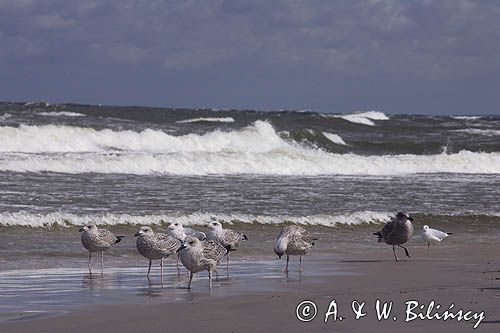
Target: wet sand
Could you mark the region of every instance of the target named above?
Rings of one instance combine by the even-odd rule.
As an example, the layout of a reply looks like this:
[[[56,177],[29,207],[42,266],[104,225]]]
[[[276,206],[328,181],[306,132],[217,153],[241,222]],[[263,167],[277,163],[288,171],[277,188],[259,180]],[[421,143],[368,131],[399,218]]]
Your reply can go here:
[[[194,281],[192,290],[178,289],[183,296],[171,300],[167,293],[180,294],[171,287],[167,287],[164,295],[158,300],[138,302],[136,296],[126,296],[111,304],[100,303],[47,309],[46,317],[36,312],[32,318],[25,313],[4,313],[0,318],[0,331],[4,333],[15,332],[98,332],[102,331],[125,332],[152,332],[157,331],[180,332],[193,332],[199,330],[206,332],[262,332],[281,331],[296,332],[334,330],[340,332],[385,332],[389,331],[420,332],[427,330],[445,332],[492,332],[500,329],[500,244],[464,245],[442,245],[426,250],[425,246],[411,246],[412,259],[394,263],[390,246],[382,246],[367,253],[353,248],[331,256],[313,253],[305,259],[305,272],[299,277],[295,260],[288,278],[281,272],[284,262],[273,261],[265,278],[237,273],[235,278],[216,283],[212,292],[208,292],[206,278],[202,275]],[[477,318],[469,321],[417,320],[405,322],[406,302],[413,300],[428,305],[432,300],[441,305],[440,313],[449,308],[451,302],[455,304],[452,312],[462,309],[479,313],[484,311],[484,318],[477,329],[472,330]],[[296,306],[304,300],[314,301],[317,306],[317,315],[311,322],[301,322],[296,317]],[[375,306],[377,298],[383,302],[393,301],[393,309],[388,320],[377,321]],[[350,304],[355,300],[366,303],[362,310],[367,315],[356,321]],[[325,314],[332,300],[336,301],[338,312],[337,321],[333,322],[333,315],[324,323]],[[235,265],[236,269],[253,264],[239,261]]]

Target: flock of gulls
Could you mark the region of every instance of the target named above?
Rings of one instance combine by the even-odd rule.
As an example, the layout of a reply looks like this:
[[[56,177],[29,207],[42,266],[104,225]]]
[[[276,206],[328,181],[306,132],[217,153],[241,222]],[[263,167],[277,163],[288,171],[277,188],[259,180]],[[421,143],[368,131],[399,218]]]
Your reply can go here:
[[[245,234],[229,229],[223,228],[221,222],[213,221],[208,224],[207,233],[188,228],[177,222],[171,223],[168,227],[168,233],[155,233],[150,226],[142,226],[135,235],[137,251],[149,261],[147,277],[149,278],[153,260],[160,260],[161,278],[163,282],[163,260],[172,255],[177,255],[177,268],[179,272],[179,260],[190,273],[189,282],[187,288],[190,290],[193,274],[207,270],[209,279],[209,289],[212,289],[212,279],[213,273],[217,274],[217,267],[226,256],[226,269],[229,270],[230,252],[236,250],[242,241],[249,240]],[[299,272],[302,272],[302,256],[308,253],[317,238],[313,238],[308,231],[298,225],[290,225],[282,228],[277,237],[274,247],[275,254],[280,258],[286,254],[286,263],[285,272],[288,272],[289,256],[300,256]],[[396,216],[386,223],[380,231],[374,233],[378,238],[378,242],[383,242],[392,246],[395,259],[397,262],[396,246],[404,249],[406,257],[411,257],[408,250],[404,245],[412,236],[414,231],[412,223],[413,219],[407,213],[399,212]],[[91,265],[91,257],[93,252],[100,252],[101,258],[101,275],[103,271],[103,253],[122,240],[126,236],[117,236],[108,230],[97,227],[95,223],[89,223],[80,229],[82,245],[89,251],[88,264],[89,273],[92,274]],[[430,228],[425,225],[421,234],[422,238],[429,245],[439,243],[451,234]]]

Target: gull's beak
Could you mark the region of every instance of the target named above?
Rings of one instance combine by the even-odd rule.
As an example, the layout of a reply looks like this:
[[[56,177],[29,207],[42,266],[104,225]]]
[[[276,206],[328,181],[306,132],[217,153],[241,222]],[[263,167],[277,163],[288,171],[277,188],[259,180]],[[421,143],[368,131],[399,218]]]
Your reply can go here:
[[[408,220],[413,222],[415,220],[411,217],[408,217]]]
[[[79,229],[79,232],[82,232],[86,230],[86,229],[87,228],[83,227]]]
[[[176,251],[176,253],[180,252],[181,251],[187,247],[183,244],[183,245],[179,247]]]
[[[138,233],[135,233],[134,237],[138,237],[140,234],[140,232],[136,232]]]

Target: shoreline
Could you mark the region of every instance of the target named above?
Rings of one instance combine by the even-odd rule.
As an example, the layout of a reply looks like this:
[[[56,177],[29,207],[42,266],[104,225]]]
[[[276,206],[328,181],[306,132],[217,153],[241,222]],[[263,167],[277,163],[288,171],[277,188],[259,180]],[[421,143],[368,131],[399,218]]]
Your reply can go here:
[[[471,245],[452,246],[436,246],[427,251],[424,247],[412,247],[413,258],[396,263],[393,259],[390,247],[384,246],[370,251],[369,257],[358,250],[351,253],[341,253],[333,258],[313,253],[305,258],[305,271],[299,281],[294,260],[288,280],[284,275],[266,279],[246,278],[242,275],[235,278],[237,283],[215,286],[212,294],[208,293],[205,276],[194,282],[189,298],[172,302],[158,301],[138,303],[130,299],[114,304],[83,305],[66,308],[67,312],[44,318],[4,321],[0,321],[0,330],[5,333],[14,332],[83,332],[109,330],[127,332],[168,330],[169,332],[199,330],[226,332],[231,331],[246,332],[293,331],[314,331],[333,329],[343,332],[354,332],[368,330],[375,332],[389,331],[420,332],[425,329],[439,330],[443,332],[471,332],[477,320],[426,320],[416,319],[405,323],[405,302],[418,301],[419,305],[425,305],[422,317],[432,301],[442,306],[441,313],[454,303],[454,310],[462,309],[476,313],[484,312],[485,317],[474,332],[490,332],[500,328],[500,257],[493,255],[500,252],[500,244],[484,244],[479,247]],[[301,322],[295,316],[296,307],[303,299],[317,303],[318,314],[311,322]],[[393,312],[398,319],[377,321],[375,306],[377,298],[383,302],[393,301]],[[338,315],[346,318],[333,322],[333,316],[324,324],[324,316],[333,299],[337,305]],[[365,316],[355,321],[351,305],[354,300],[367,302],[364,307]],[[308,273],[308,267],[312,272],[315,265],[321,266],[331,262],[338,274],[330,270]],[[274,264],[281,268],[283,261]],[[234,289],[243,288],[236,293]]]

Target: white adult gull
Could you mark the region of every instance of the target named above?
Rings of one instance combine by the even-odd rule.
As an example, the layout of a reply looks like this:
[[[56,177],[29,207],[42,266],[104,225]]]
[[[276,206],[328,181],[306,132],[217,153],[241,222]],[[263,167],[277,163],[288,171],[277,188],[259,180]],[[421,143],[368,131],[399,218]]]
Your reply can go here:
[[[188,286],[190,290],[193,274],[204,270],[208,271],[209,281],[209,289],[212,289],[212,273],[217,271],[217,267],[224,255],[228,252],[227,249],[222,246],[217,242],[209,240],[205,241],[201,241],[197,238],[192,236],[187,236],[183,245],[178,250],[182,264],[190,271],[190,276]]]
[[[103,274],[103,253],[113,246],[121,241],[125,236],[117,236],[108,230],[102,229],[97,228],[96,223],[89,223],[78,230],[82,233],[81,236],[81,241],[85,249],[89,250],[89,254],[88,265],[89,273],[92,274],[91,267],[91,256],[92,252],[101,252],[101,274]]]
[[[440,243],[443,239],[454,233],[449,233],[445,232],[435,229],[430,228],[428,225],[424,225],[421,234],[422,239],[428,244],[428,250],[431,244],[436,244]]]
[[[143,225],[135,235],[137,238],[136,243],[136,247],[139,253],[146,258],[149,259],[149,264],[147,276],[149,278],[152,262],[154,260],[160,260],[161,275],[161,279],[163,282],[163,259],[164,259],[173,254],[181,247],[182,243],[177,239],[167,234],[161,233],[154,233],[151,227]]]
[[[303,228],[299,226],[294,225],[290,225],[283,228],[278,235],[274,247],[274,251],[280,259],[285,253],[287,257],[285,272],[288,272],[289,258],[290,255],[300,255],[300,261],[299,272],[302,272],[302,256],[308,253],[309,249],[313,246],[316,239],[311,237],[310,233]]]
[[[387,222],[381,230],[373,234],[374,235],[378,236],[378,242],[384,242],[389,245],[392,245],[393,249],[394,256],[396,261],[398,261],[398,258],[396,254],[395,247],[396,246],[403,248],[407,257],[410,257],[409,250],[405,247],[401,245],[404,244],[412,237],[414,229],[412,224],[413,218],[407,214],[402,212],[398,212],[395,218],[391,219],[391,221]]]

